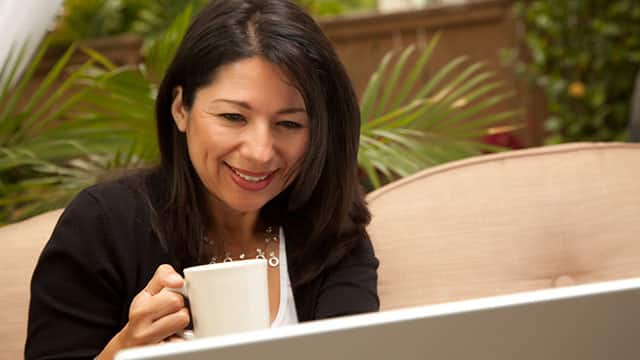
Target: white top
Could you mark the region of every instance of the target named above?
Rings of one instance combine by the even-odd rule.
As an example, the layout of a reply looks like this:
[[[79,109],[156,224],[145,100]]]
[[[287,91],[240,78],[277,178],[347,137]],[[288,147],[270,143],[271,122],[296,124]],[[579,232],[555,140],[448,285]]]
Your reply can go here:
[[[279,251],[279,258],[280,262],[279,266],[280,278],[280,300],[277,315],[271,324],[271,328],[281,327],[298,323],[297,313],[288,271],[284,232],[280,226],[279,237],[280,246]]]

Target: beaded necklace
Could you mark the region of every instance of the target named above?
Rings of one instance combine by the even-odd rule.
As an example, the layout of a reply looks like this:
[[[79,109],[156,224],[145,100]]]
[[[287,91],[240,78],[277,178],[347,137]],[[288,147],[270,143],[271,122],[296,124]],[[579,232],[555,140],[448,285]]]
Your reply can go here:
[[[270,225],[265,230],[265,244],[264,248],[256,248],[256,254],[254,257],[257,259],[266,259],[269,266],[275,268],[279,266],[280,262],[277,252],[279,240],[279,232],[274,230]],[[244,251],[237,255],[237,259],[234,259],[234,257],[230,251],[224,251],[224,256],[221,262],[230,262],[238,260],[243,260],[248,258],[248,252]],[[210,241],[205,233],[203,237],[204,242],[214,247],[214,241]],[[210,261],[211,264],[220,262],[217,256],[213,256]],[[223,250],[224,248],[224,241],[223,243]]]

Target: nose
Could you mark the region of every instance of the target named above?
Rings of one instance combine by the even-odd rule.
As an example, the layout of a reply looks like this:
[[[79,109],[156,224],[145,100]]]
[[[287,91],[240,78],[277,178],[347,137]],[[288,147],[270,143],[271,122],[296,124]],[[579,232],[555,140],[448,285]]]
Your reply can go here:
[[[274,138],[269,124],[262,123],[258,123],[250,127],[250,130],[246,132],[243,141],[240,151],[241,156],[250,161],[258,165],[265,165],[272,161],[275,153],[274,146]]]

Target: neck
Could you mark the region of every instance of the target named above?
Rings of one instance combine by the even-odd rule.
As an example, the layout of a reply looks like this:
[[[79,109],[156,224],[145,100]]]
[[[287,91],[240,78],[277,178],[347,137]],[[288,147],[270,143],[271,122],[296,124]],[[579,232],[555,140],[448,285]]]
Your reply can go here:
[[[218,201],[214,201],[211,206],[212,220],[212,226],[208,231],[208,235],[210,239],[221,239],[226,251],[241,252],[254,248],[256,243],[256,236],[264,232],[264,228],[259,219],[259,212],[239,212],[231,209]]]

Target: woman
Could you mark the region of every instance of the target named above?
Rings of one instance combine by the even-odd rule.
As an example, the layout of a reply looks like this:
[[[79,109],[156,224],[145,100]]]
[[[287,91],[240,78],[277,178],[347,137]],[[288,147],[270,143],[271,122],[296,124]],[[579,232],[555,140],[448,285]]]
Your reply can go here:
[[[189,324],[189,314],[181,296],[161,289],[182,287],[181,270],[188,266],[262,256],[269,260],[268,276],[272,326],[377,310],[376,271],[378,264],[365,229],[370,217],[357,183],[357,153],[359,137],[359,114],[356,98],[348,78],[329,43],[313,20],[293,3],[283,0],[218,0],[206,7],[192,23],[160,85],[156,106],[161,163],[157,168],[89,188],[78,195],[66,209],[40,258],[32,279],[28,335],[25,353],[27,358],[110,358],[120,349],[165,341]]]

